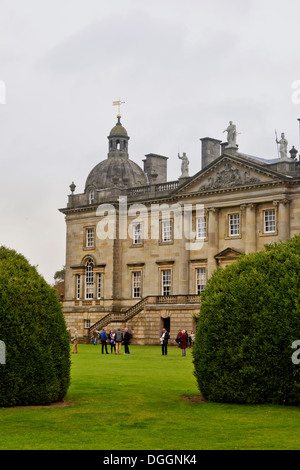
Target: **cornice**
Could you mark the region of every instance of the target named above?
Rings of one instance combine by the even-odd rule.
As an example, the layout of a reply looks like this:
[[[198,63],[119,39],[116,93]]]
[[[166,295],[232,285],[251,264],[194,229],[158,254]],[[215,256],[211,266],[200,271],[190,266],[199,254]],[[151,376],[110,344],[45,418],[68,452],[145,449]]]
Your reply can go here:
[[[157,203],[177,201],[190,198],[207,196],[219,194],[234,193],[252,190],[256,190],[262,188],[280,186],[284,186],[288,187],[292,185],[294,186],[298,184],[300,185],[300,179],[295,180],[289,179],[284,179],[280,180],[268,181],[243,185],[225,188],[227,187],[208,190],[200,190],[192,192],[183,192],[172,191],[171,194],[158,197],[147,198],[147,193],[145,194],[146,198],[140,199],[142,198],[127,200],[127,205],[140,204],[149,205]],[[119,200],[108,201],[87,206],[69,207],[58,210],[66,215],[69,215],[79,213],[84,213],[96,211],[100,204],[110,204],[116,206],[116,210],[118,208]]]

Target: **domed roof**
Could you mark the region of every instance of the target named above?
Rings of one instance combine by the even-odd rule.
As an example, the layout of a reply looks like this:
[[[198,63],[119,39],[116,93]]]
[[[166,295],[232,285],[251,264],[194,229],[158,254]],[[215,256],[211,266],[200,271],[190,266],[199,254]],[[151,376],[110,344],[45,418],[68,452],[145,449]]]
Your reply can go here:
[[[129,137],[126,130],[122,125],[120,121],[121,116],[118,114],[118,122],[112,129],[108,137],[109,143],[109,151],[107,159],[97,164],[90,173],[86,181],[85,192],[91,187],[99,190],[117,187],[122,188],[139,186],[143,186],[148,184],[147,176],[141,168],[136,163],[129,159],[128,150],[128,145]]]
[[[116,187],[131,187],[148,185],[147,179],[146,175],[140,167],[134,162],[127,158],[120,158],[114,157],[103,161],[96,165],[90,173],[86,181],[86,191],[90,186],[94,186],[97,189],[106,189]]]
[[[112,137],[128,137],[128,134],[126,130],[121,124],[122,123],[117,123],[112,129],[109,136]]]
[[[128,135],[127,131],[122,125],[120,121],[121,116],[119,114],[118,116],[118,121],[117,123],[111,130],[109,137],[128,137]]]

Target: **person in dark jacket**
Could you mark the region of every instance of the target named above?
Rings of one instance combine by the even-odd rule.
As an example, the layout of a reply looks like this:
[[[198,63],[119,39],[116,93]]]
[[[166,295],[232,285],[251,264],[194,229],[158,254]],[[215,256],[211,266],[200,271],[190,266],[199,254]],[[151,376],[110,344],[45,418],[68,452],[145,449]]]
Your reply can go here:
[[[115,333],[115,340],[116,350],[116,354],[120,354],[121,350],[121,345],[123,341],[123,334],[119,327]]]
[[[100,341],[101,339],[102,349],[102,355],[104,352],[104,346],[105,348],[106,354],[109,354],[107,348],[107,342],[106,344],[107,339],[107,335],[104,327],[99,336]]]
[[[167,348],[169,337],[170,339],[169,333],[164,327],[163,329],[160,340],[162,347],[162,355],[167,355]]]
[[[123,354],[130,354],[129,349],[129,342],[131,337],[130,333],[129,333],[127,328],[125,328],[124,336],[123,341],[125,349],[125,353]]]

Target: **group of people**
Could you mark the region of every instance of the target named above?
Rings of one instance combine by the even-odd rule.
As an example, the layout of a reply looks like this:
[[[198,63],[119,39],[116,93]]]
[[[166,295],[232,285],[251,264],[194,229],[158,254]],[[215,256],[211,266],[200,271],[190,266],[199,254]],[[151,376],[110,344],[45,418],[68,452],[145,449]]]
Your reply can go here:
[[[187,330],[179,330],[176,339],[176,343],[177,341],[178,346],[182,351],[182,356],[186,356],[186,350],[189,346],[189,348],[193,347],[195,336],[193,330],[189,336]]]
[[[91,343],[97,345],[99,339],[102,346],[102,354],[104,354],[104,349],[106,354],[109,354],[107,346],[111,345],[111,354],[121,354],[121,345],[124,344],[124,354],[130,354],[129,346],[131,335],[126,327],[123,333],[119,328],[115,331],[111,330],[108,334],[105,327],[100,331],[94,329],[91,338]],[[192,348],[194,343],[195,335],[192,330],[189,336],[187,330],[179,330],[176,339],[178,347],[182,350],[182,356],[185,356],[187,347]],[[169,332],[164,327],[160,339],[160,341],[162,348],[162,355],[167,355],[168,343],[170,336]],[[70,340],[73,344],[72,353],[78,353],[78,340],[79,338],[77,328],[74,331],[74,337]]]
[[[111,347],[111,354],[121,354],[121,346],[123,343],[125,351],[124,354],[130,354],[129,346],[131,335],[128,330],[128,328],[125,328],[124,333],[119,328],[115,331],[111,330],[107,334],[105,326],[102,331],[94,330],[91,337],[91,341],[94,345],[98,345],[98,340],[100,340],[102,347],[102,354],[104,354],[104,349],[106,354],[109,354],[107,346],[110,345]]]
[[[187,347],[192,348],[194,343],[195,337],[193,330],[189,336],[187,330],[179,330],[176,339],[178,346],[182,351],[182,356],[185,356]],[[167,351],[168,341],[170,338],[169,332],[164,327],[161,335],[160,340],[160,341],[162,348],[162,355],[167,355]]]

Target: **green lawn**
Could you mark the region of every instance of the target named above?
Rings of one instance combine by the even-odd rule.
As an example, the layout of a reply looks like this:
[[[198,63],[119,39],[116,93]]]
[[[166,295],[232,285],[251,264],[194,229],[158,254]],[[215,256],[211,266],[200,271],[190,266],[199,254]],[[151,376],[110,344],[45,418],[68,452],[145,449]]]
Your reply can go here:
[[[79,355],[72,354],[72,380],[66,399],[68,406],[58,407],[0,408],[0,450],[11,450],[28,449],[37,450],[75,450],[154,450],[275,449],[300,449],[300,407],[231,405],[212,403],[195,403],[181,397],[199,394],[194,376],[191,350],[187,351],[187,357],[181,357],[181,351],[175,347],[170,347],[168,356],[161,356],[160,347],[130,346],[131,355],[102,355],[100,346],[86,345],[79,345]]]

